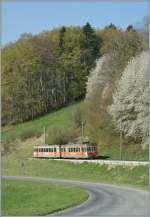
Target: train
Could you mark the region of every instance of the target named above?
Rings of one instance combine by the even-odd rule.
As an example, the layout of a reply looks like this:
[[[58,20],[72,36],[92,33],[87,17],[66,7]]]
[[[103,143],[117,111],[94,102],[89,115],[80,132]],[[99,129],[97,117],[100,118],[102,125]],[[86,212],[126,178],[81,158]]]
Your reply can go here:
[[[70,143],[72,144],[60,145],[38,145],[33,147],[33,156],[36,158],[60,158],[58,159],[65,158],[75,158],[82,159],[93,158],[97,156],[97,149],[96,145],[90,144],[88,143],[74,144]]]

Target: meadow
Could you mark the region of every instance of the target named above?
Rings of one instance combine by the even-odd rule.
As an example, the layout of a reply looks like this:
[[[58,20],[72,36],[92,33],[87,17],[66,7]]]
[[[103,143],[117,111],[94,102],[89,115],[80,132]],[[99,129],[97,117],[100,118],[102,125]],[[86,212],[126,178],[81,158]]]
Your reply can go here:
[[[83,101],[80,102],[76,103],[58,110],[50,113],[32,121],[27,122],[15,125],[13,125],[7,126],[2,128],[2,140],[4,141],[10,138],[11,139],[16,138],[20,140],[21,135],[25,132],[28,131],[36,129],[37,130],[41,131],[42,134],[43,132],[44,127],[46,127],[47,138],[51,138],[53,136],[54,132],[55,129],[59,129],[63,131],[70,129],[74,129],[75,125],[74,120],[74,115],[77,110],[82,106],[83,102]],[[122,159],[125,160],[147,160],[149,159],[148,150],[144,150],[139,146],[141,145],[129,144],[123,144],[123,150]],[[97,144],[99,151],[98,155],[99,154],[102,158],[107,156],[109,160],[110,159],[118,160],[120,156],[119,155],[119,134],[118,137],[118,144],[117,144],[112,140],[109,145],[101,142]],[[26,155],[31,156],[32,154],[32,149],[31,147],[36,144],[37,144],[37,142],[34,137],[34,139],[27,142],[27,143],[31,143],[30,144],[26,150],[21,152],[19,157],[24,158]],[[109,138],[109,133],[107,127],[103,129],[102,128],[102,133]],[[19,147],[22,149],[24,146],[22,141],[19,141]],[[44,142],[44,137],[42,141],[40,138],[39,144]],[[85,128],[85,135],[87,133]],[[36,142],[33,141],[35,140]]]
[[[88,193],[84,190],[78,187],[74,186],[67,186],[51,184],[43,183],[34,183],[30,181],[7,180],[3,179],[2,182],[2,215],[5,216],[9,215],[10,216],[25,216],[40,215],[44,215],[52,213],[67,208],[80,204],[88,198]],[[72,198],[72,200],[69,199]]]

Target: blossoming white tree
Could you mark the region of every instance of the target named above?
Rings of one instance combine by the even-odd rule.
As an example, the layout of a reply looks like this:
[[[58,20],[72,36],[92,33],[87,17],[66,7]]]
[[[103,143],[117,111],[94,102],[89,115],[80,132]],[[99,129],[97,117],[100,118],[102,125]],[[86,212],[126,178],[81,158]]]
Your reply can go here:
[[[109,111],[112,116],[116,122],[122,121],[124,129],[124,133],[126,136],[134,138],[137,141],[141,142],[144,148],[148,143],[148,86],[148,52],[143,52],[131,60],[128,64],[123,73],[121,78],[113,95],[113,104],[109,107]]]

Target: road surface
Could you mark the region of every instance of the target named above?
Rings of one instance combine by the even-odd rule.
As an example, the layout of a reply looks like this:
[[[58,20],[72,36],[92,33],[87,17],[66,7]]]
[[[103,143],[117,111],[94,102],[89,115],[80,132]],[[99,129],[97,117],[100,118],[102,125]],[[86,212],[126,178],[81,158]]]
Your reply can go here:
[[[25,180],[39,182],[47,182],[60,184],[67,185],[76,185],[81,187],[88,191],[90,196],[88,200],[82,204],[76,207],[67,209],[60,212],[55,213],[47,216],[85,216],[116,217],[149,217],[148,210],[148,193],[139,190],[129,189],[131,188],[117,187],[112,185],[83,182],[70,180],[65,180],[45,178],[36,177],[16,176],[9,176],[1,178],[5,178],[10,179]]]

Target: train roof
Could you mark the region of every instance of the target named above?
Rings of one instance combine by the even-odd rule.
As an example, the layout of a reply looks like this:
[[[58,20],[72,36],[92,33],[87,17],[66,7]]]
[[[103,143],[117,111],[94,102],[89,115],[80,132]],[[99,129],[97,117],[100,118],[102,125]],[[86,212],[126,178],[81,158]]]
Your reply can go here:
[[[49,144],[40,145],[32,146],[36,148],[36,147],[43,148],[56,147],[57,148],[59,146],[63,147],[66,146],[64,147],[73,146],[97,146],[94,144],[85,142],[83,143],[68,143],[63,145]]]

